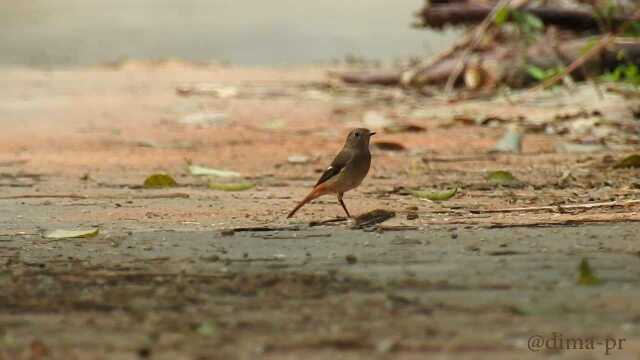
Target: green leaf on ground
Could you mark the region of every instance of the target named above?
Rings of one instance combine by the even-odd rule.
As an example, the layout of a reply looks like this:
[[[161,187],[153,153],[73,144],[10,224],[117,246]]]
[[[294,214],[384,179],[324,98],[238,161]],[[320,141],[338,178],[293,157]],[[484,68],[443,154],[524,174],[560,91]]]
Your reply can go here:
[[[533,77],[534,79],[539,81],[544,80],[547,76],[546,71],[541,68],[537,66],[533,65],[531,65],[526,68],[527,73]]]
[[[207,185],[209,189],[225,191],[230,191],[228,192],[237,191],[242,191],[251,189],[255,187],[255,184],[247,182],[237,183],[218,183],[212,182]]]
[[[492,171],[488,173],[486,177],[489,183],[496,185],[510,185],[520,183],[520,181],[513,176],[510,172],[502,170],[498,170],[496,171]]]
[[[496,25],[500,26],[507,22],[510,12],[510,8],[507,6],[502,6],[495,14],[494,20]]]
[[[99,232],[99,228],[91,228],[89,229],[71,229],[73,230],[58,229],[50,231],[44,234],[44,237],[48,239],[55,239],[78,238],[88,238],[92,237],[97,236]]]
[[[177,182],[170,176],[166,174],[153,174],[145,179],[143,186],[145,188],[162,188],[173,187],[177,186]]]
[[[636,154],[635,154],[628,156],[623,159],[615,164],[614,168],[618,169],[619,168],[635,168],[640,167],[640,155]]]
[[[203,336],[211,337],[216,335],[218,331],[216,324],[210,321],[207,321],[202,323],[196,328],[197,333]]]
[[[432,191],[428,190],[419,190],[411,191],[412,194],[417,197],[423,199],[427,199],[433,201],[444,201],[448,200],[454,196],[458,191],[458,187],[452,189],[440,191],[436,190]]]
[[[540,18],[533,14],[525,11],[524,15],[524,19],[527,25],[531,27],[532,29],[537,30],[541,30],[544,28],[544,24]]]
[[[603,282],[597,277],[596,277],[593,271],[586,258],[583,258],[579,266],[579,271],[578,284],[588,286],[597,285]]]
[[[240,177],[242,174],[232,171],[222,170],[209,168],[197,165],[189,165],[188,169],[191,175],[196,176],[211,176],[227,178]]]

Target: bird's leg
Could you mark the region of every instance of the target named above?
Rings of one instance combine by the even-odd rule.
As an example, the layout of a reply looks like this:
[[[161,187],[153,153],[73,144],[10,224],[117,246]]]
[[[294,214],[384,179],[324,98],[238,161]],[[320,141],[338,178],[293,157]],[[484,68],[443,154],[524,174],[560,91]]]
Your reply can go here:
[[[343,208],[346,213],[348,218],[351,218],[351,216],[348,211],[346,206],[343,200],[343,194],[345,194],[341,192],[337,194],[337,195],[339,202]]]

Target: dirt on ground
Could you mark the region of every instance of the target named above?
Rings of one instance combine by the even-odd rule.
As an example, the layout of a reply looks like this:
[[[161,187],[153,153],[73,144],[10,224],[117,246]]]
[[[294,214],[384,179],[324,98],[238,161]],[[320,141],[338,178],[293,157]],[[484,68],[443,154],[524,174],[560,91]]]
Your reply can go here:
[[[636,101],[585,85],[577,89],[462,101],[426,97],[401,89],[345,87],[328,80],[325,67],[267,69],[193,65],[179,62],[128,62],[106,66],[49,70],[10,68],[0,69],[0,249],[0,359],[106,359],[403,358],[494,358],[632,359],[640,357],[638,194],[637,168],[620,165],[620,161],[637,150]],[[302,208],[291,220],[285,215],[305,196],[342,145],[350,129],[363,126],[375,129],[371,172],[360,188],[345,195],[346,205],[355,217],[379,208],[395,215],[382,223],[360,227],[345,216],[335,197],[323,197]],[[521,153],[490,152],[513,123],[524,133]],[[149,175],[161,173],[174,177],[176,186],[151,190],[142,186]],[[99,229],[94,237],[52,239],[51,230]],[[238,173],[216,178],[193,175],[193,166]],[[210,188],[210,183],[251,184],[245,191],[223,191]],[[454,189],[458,192],[445,202],[425,199],[420,190],[431,194]],[[490,173],[500,170],[513,176],[493,178]]]

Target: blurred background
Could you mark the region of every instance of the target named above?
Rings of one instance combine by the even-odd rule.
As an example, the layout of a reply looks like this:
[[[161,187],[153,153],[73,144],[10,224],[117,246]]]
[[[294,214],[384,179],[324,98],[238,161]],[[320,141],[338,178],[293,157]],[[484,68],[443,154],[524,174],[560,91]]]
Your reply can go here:
[[[83,65],[124,60],[128,58],[147,59],[179,58],[193,61],[220,62],[244,65],[287,65],[326,62],[351,56],[389,61],[410,56],[427,56],[445,49],[454,37],[454,32],[435,33],[411,28],[412,14],[424,4],[422,0],[397,0],[392,3],[384,0],[356,0],[352,1],[328,0],[302,3],[292,0],[253,1],[209,0],[139,0],[87,1],[67,0],[50,1],[40,0],[18,1],[1,0],[3,9],[0,13],[0,64],[24,64],[36,66]]]

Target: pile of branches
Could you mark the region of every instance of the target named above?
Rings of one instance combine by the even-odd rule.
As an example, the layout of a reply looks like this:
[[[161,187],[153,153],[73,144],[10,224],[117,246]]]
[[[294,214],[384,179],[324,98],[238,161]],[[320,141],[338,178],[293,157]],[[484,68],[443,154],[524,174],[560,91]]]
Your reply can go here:
[[[535,2],[527,0],[426,0],[426,5],[418,12],[415,27],[439,30],[448,27],[463,27],[467,32],[448,49],[430,59],[396,71],[343,73],[338,76],[346,83],[413,87],[424,90],[443,87],[448,93],[455,88],[464,88],[474,91],[491,92],[503,84],[513,88],[527,87],[538,81],[545,87],[560,81],[579,81],[613,71],[620,66],[640,66],[640,5],[634,0],[603,1],[599,0],[540,0]]]

